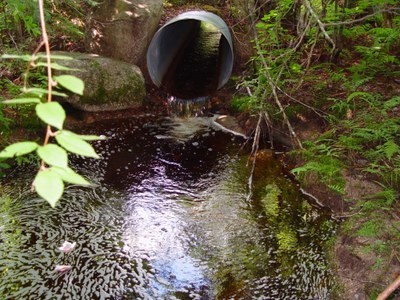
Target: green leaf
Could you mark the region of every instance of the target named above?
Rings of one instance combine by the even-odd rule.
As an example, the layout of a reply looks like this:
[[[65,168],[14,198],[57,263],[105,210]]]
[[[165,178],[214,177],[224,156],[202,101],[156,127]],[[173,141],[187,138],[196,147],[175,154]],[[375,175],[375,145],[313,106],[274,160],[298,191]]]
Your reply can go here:
[[[1,162],[0,163],[0,168],[7,169],[12,167],[8,164]]]
[[[22,89],[23,94],[24,93],[31,94],[39,95],[37,96],[41,97],[44,95],[48,94],[48,90],[47,89],[39,88],[29,88],[27,89]],[[52,90],[52,95],[64,97],[67,97],[68,95],[64,93],[59,92]]]
[[[36,112],[40,119],[45,122],[45,123],[50,125],[59,129],[63,129],[63,124],[66,117],[65,111],[64,110],[61,105],[57,102],[48,102],[46,103],[42,103],[37,105],[36,108]]]
[[[75,76],[69,75],[61,75],[59,76],[55,76],[54,79],[63,87],[74,93],[75,93],[79,95],[83,95],[84,87],[84,82],[79,78]]]
[[[4,150],[0,152],[0,158],[11,158],[15,156],[19,156],[27,154],[35,150],[36,150],[39,145],[37,143],[33,142],[18,142],[11,145],[7,146]]]
[[[3,59],[19,59],[30,62],[31,60],[32,62],[32,55],[21,55],[7,54],[3,54],[0,58]]]
[[[66,151],[62,148],[57,145],[53,144],[49,144],[40,147],[36,150],[39,156],[43,161],[49,165],[54,166],[62,167],[63,168],[68,166],[68,156]]]
[[[55,136],[55,137],[58,143],[67,150],[73,153],[75,153],[84,156],[96,158],[99,158],[94,149],[90,144],[82,139],[77,135],[72,132],[65,130],[64,130]]]
[[[6,100],[1,103],[6,104],[20,104],[37,103],[41,103],[40,99],[38,98],[16,98],[14,99]]]
[[[71,56],[61,55],[57,55],[51,54],[51,59],[55,59],[68,60],[72,60],[75,58],[69,57]],[[45,58],[47,56],[45,55],[38,54],[38,58],[39,57]]]
[[[64,184],[60,176],[55,172],[50,169],[47,169],[43,171],[39,171],[34,181],[34,186],[35,190],[38,194],[40,196],[44,199],[49,202],[50,205],[54,208],[58,201],[61,197],[63,193],[64,189]]]
[[[79,71],[79,69],[71,68],[61,65],[57,63],[51,63],[50,65],[52,69],[63,71]],[[44,62],[40,62],[35,65],[37,66],[42,66],[47,67],[48,65],[48,64]]]
[[[74,134],[78,137],[83,140],[89,141],[104,140],[106,139],[106,137],[102,135],[101,136],[93,135],[81,135],[73,133]]]
[[[59,167],[52,167],[51,169],[55,172],[61,177],[63,181],[70,183],[75,184],[86,186],[90,185],[90,182],[89,182],[83,177],[70,168],[68,167],[61,168]]]

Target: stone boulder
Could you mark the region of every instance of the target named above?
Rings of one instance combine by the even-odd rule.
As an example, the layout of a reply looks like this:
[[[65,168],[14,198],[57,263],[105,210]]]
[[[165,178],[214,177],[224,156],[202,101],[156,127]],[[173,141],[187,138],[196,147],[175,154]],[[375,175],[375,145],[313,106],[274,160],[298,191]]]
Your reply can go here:
[[[88,19],[85,45],[87,53],[94,53],[105,56],[114,58],[134,64],[144,64],[147,48],[157,28],[161,18],[163,10],[163,0],[106,0],[101,2]]]
[[[72,93],[68,98],[61,98],[60,100],[71,104],[72,106],[85,111],[111,111],[115,110],[140,107],[146,95],[145,82],[141,71],[137,66],[121,61],[92,54],[57,52],[51,54],[66,56],[74,58],[70,60],[56,60],[57,63],[73,69],[78,69],[78,71],[55,71],[54,75],[67,74],[74,75],[83,80],[85,84],[84,94],[81,96]]]

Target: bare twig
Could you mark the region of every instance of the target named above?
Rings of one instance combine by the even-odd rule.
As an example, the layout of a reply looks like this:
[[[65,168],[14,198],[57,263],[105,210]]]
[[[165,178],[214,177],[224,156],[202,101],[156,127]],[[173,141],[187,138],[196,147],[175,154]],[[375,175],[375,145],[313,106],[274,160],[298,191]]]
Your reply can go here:
[[[336,47],[335,43],[326,31],[325,28],[325,24],[323,23],[322,22],[319,17],[315,12],[311,6],[309,0],[304,0],[304,3],[306,7],[312,16],[314,17],[318,24],[320,29],[324,35],[327,40],[333,45],[333,51]]]
[[[261,54],[260,53],[261,60],[264,66],[265,70],[265,74],[266,76],[272,91],[273,97],[282,115],[283,119],[286,124],[287,128],[288,126],[289,133],[292,138],[299,147],[303,149],[302,144],[294,130],[287,116],[284,108],[281,102],[277,93],[277,86],[274,81],[269,71],[269,67],[263,55]],[[256,42],[258,50],[260,50],[260,46],[259,45],[258,40],[256,37]]]
[[[276,88],[281,92],[287,97],[293,101],[297,103],[306,107],[311,110],[317,115],[321,117],[324,115],[329,115],[321,110],[315,108],[299,100],[288,94],[279,87]]]
[[[275,148],[274,147],[274,144],[273,139],[274,141],[273,134],[273,124],[271,119],[267,111],[265,111],[260,113],[264,115],[264,118],[267,126],[269,138],[271,145],[271,149]],[[253,95],[249,87],[246,87],[247,92],[250,97],[254,96]],[[262,124],[260,123],[259,123],[260,125]]]
[[[10,32],[8,34],[16,49],[19,51],[19,49],[18,45]]]
[[[265,120],[265,121],[267,125],[268,132],[269,138],[271,145],[271,149],[275,148],[274,147],[274,141],[273,130],[273,126],[272,121],[267,111],[265,111],[263,112]]]
[[[277,85],[271,75],[267,61],[262,53],[261,48],[256,29],[254,25],[256,23],[252,19],[252,26],[254,37],[256,48],[258,52],[261,59],[261,62],[264,67],[264,73],[270,86],[272,93],[274,99],[276,104],[277,105],[285,123],[288,128],[290,137],[291,137],[293,142],[300,148],[303,149],[302,143],[295,132],[287,116],[284,108],[279,98],[277,91]],[[283,72],[283,66],[278,75],[276,80],[278,80]]]
[[[303,83],[305,76],[311,64],[313,53],[314,55],[314,50],[317,43],[318,42],[319,28],[317,28],[315,35],[314,41],[309,52],[308,54],[307,52],[307,60],[305,68],[305,72],[303,74],[301,79],[299,83],[295,89],[298,90]]]
[[[363,17],[354,20],[348,21],[337,22],[329,23],[324,23],[322,24],[326,27],[335,26],[345,25],[349,25],[361,22],[367,19],[375,16],[382,13],[388,12],[392,12],[399,11],[400,9],[400,8],[389,8],[391,9],[386,9],[380,10],[372,14],[367,15]]]
[[[35,50],[32,55],[32,59],[31,60],[27,66],[27,67],[23,75],[24,79],[23,87],[24,91],[27,89],[28,81],[28,75],[30,70],[32,66],[34,66],[36,58],[35,56],[40,50],[43,47],[44,43],[43,41],[42,41]]]
[[[259,148],[259,142],[261,130],[262,113],[260,111],[258,121],[253,142],[252,149],[249,159],[250,161],[250,158],[253,158],[251,171],[248,180],[248,190],[247,203],[248,201],[249,203],[253,193],[252,186],[253,188],[253,178],[255,170],[257,153]]]

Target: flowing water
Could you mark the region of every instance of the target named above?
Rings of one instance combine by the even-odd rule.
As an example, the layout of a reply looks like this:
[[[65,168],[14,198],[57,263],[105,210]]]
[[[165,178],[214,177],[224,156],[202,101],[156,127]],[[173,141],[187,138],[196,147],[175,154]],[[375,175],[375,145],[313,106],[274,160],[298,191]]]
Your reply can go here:
[[[260,151],[254,175],[252,198],[248,200],[248,178],[250,169],[247,165],[248,154],[245,149],[243,137],[233,135],[213,125],[212,118],[163,119],[141,118],[97,124],[81,129],[81,133],[104,134],[109,139],[93,143],[102,159],[97,160],[70,156],[72,167],[93,181],[92,187],[69,186],[55,210],[30,191],[30,182],[35,171],[31,166],[15,170],[11,176],[0,181],[0,299],[329,299],[333,281],[324,253],[324,243],[334,234],[335,226],[327,212],[309,202],[285,173],[278,156],[267,150]],[[76,248],[67,255],[57,250],[65,240],[78,243]],[[73,268],[63,273],[55,271],[56,265],[67,265]]]

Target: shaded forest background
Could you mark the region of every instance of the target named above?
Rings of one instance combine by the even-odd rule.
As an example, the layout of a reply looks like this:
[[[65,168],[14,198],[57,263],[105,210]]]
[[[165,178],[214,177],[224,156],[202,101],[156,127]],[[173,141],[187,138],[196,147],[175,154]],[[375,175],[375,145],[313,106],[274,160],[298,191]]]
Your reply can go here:
[[[349,273],[360,280],[344,282],[349,285],[362,285],[366,294],[373,300],[383,286],[393,281],[400,270],[400,204],[399,200],[400,182],[400,67],[400,6],[397,0],[304,0],[262,1],[253,0],[211,1],[164,1],[165,11],[195,6],[217,12],[225,19],[231,28],[240,57],[244,58],[230,84],[233,96],[229,108],[254,135],[254,154],[266,139],[283,141],[291,146],[291,151],[287,153],[285,162],[305,189],[325,200],[323,204],[331,208],[336,216],[343,221],[339,237],[332,242],[334,259],[339,249],[350,255],[348,259],[336,258],[338,271],[355,257],[363,267],[359,275]],[[42,40],[36,1],[6,0],[0,3],[0,54],[15,54],[32,53]],[[45,1],[45,11],[52,50],[84,52],[84,35],[87,12],[96,8],[99,2],[90,0],[74,1]],[[32,106],[5,105],[0,103],[0,148],[42,131],[42,124],[34,115]],[[17,96],[24,82],[25,62],[17,60],[2,60],[0,64],[1,101]],[[31,84],[38,87],[45,85],[48,79],[40,71],[31,71],[28,76]],[[0,174],[5,175],[14,162],[0,159]],[[29,155],[17,158],[17,164],[37,163],[35,157]],[[360,282],[361,277],[380,284],[369,284]],[[351,286],[344,294],[351,293]]]

